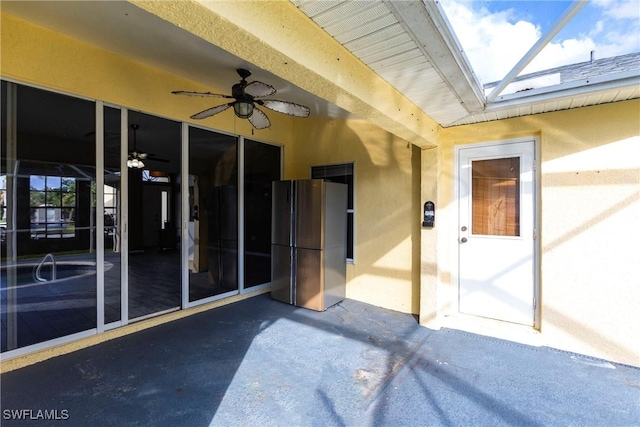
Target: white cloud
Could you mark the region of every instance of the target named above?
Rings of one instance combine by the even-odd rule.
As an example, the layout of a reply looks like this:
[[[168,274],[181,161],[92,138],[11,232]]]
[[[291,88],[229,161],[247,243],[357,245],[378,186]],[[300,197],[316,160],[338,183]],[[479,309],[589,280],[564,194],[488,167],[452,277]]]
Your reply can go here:
[[[511,12],[491,13],[484,8],[472,11],[470,3],[445,2],[443,4],[448,18],[462,46],[480,81],[485,82],[501,80],[528,50],[531,45],[540,37],[540,30],[532,23],[524,21],[510,22]]]
[[[601,30],[598,32],[593,31],[590,35],[596,39],[596,55],[600,58],[640,51],[640,2],[637,0],[593,0],[593,5],[598,8],[603,19],[597,23],[595,29]]]
[[[637,20],[640,13],[640,5],[638,0],[593,0],[593,4],[597,7],[601,8],[604,15],[618,20],[629,19],[635,19]]]
[[[441,2],[442,6],[460,42],[480,81],[484,83],[501,80],[528,51],[541,36],[541,29],[532,22],[514,19],[516,15],[514,9],[498,12],[490,12],[481,3],[461,0]],[[595,50],[597,59],[640,51],[640,9],[638,0],[593,0],[593,6],[600,8],[600,19],[594,23],[592,27],[585,26],[584,33],[549,43],[525,69],[522,73],[527,73],[590,60],[590,51]],[[519,3],[513,2],[515,8]]]

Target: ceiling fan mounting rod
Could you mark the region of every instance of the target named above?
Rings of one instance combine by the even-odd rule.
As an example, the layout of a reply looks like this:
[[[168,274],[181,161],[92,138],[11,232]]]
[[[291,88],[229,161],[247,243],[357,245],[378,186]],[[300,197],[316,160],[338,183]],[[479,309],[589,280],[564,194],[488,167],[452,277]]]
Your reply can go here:
[[[241,68],[239,68],[236,70],[239,76],[244,80],[249,77],[252,73],[248,70]]]

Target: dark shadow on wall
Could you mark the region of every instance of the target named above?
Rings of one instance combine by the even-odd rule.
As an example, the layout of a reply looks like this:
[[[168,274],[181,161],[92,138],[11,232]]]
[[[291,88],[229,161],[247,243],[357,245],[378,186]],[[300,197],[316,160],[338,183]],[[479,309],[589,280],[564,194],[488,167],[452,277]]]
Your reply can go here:
[[[407,288],[388,290],[395,296],[407,291],[410,296],[405,308],[415,313],[419,312],[420,264],[420,243],[419,239],[421,203],[420,198],[420,149],[370,123],[360,120],[331,120],[310,119],[293,123],[296,125],[296,143],[291,147],[293,160],[285,164],[285,178],[309,178],[311,166],[355,162],[355,192],[356,210],[355,233],[355,265],[350,270],[353,275],[348,279],[355,283],[364,275],[394,279],[392,286],[397,286],[398,281],[407,282]],[[401,260],[401,264],[390,266],[386,258]],[[398,257],[394,251],[408,254]]]

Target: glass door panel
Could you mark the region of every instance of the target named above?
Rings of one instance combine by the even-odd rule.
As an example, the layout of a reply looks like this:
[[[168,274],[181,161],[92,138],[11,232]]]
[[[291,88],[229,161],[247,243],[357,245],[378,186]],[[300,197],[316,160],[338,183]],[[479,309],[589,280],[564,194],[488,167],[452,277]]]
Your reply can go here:
[[[237,219],[238,215],[237,198],[237,140],[233,137],[192,127],[189,130],[189,181],[190,203],[189,234],[189,301],[194,301],[238,290],[238,232]]]
[[[271,259],[272,181],[281,180],[281,147],[266,144],[246,139],[244,143],[244,204],[245,208],[244,213],[244,284],[245,288],[267,283],[271,281]]]
[[[104,290],[105,294],[104,305],[104,323],[107,324],[121,320],[121,235],[121,174],[120,163],[121,141],[121,110],[105,106],[104,111],[104,187],[103,191],[104,203]]]
[[[181,304],[181,262],[178,242],[180,238],[180,208],[181,124],[176,122],[130,110],[128,119],[129,123],[128,196],[128,243],[129,247],[128,262],[128,305],[129,319],[138,319],[179,308]]]
[[[0,284],[2,336],[1,347],[4,352],[97,328],[97,298],[95,228],[96,182],[95,103],[33,88],[3,82],[3,115],[7,108],[15,111],[15,121],[10,123],[3,118],[1,171],[4,203],[2,209],[3,241]],[[11,90],[13,101],[4,96],[10,84]]]

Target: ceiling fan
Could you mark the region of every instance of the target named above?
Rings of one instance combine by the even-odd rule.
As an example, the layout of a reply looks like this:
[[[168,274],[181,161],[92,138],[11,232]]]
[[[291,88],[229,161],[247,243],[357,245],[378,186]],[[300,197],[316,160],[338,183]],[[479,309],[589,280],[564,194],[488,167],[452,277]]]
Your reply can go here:
[[[245,69],[240,68],[236,70],[241,78],[240,82],[233,85],[231,95],[217,94],[206,92],[174,91],[171,93],[182,95],[234,99],[234,101],[207,109],[191,116],[192,119],[203,119],[214,115],[233,107],[235,115],[240,118],[247,119],[257,129],[262,129],[270,127],[271,123],[265,113],[258,108],[255,104],[277,112],[298,117],[308,117],[310,113],[310,109],[305,106],[291,102],[271,99],[261,99],[275,94],[277,90],[272,86],[258,81],[248,82],[246,80],[252,73]]]
[[[135,124],[132,124],[131,127],[133,131],[133,149],[129,151],[127,165],[130,168],[136,168],[140,169],[145,167],[143,160],[147,160],[163,162],[169,162],[168,160],[157,157],[155,154],[145,152],[138,150],[137,145],[137,130],[139,129],[139,125]]]

